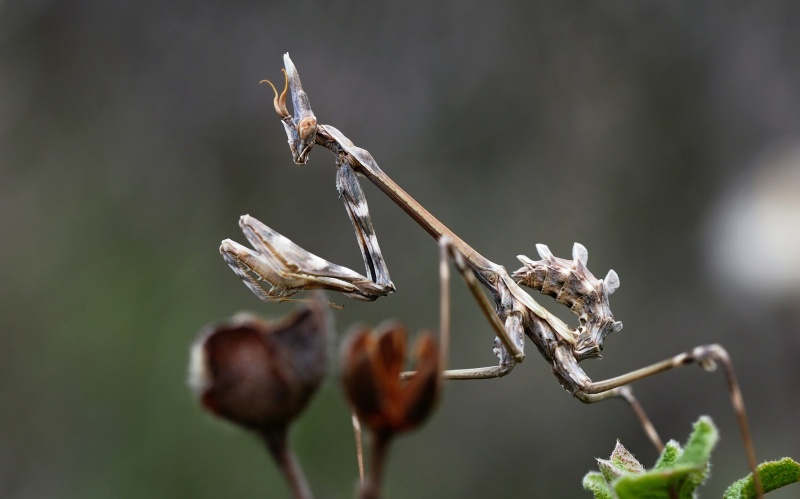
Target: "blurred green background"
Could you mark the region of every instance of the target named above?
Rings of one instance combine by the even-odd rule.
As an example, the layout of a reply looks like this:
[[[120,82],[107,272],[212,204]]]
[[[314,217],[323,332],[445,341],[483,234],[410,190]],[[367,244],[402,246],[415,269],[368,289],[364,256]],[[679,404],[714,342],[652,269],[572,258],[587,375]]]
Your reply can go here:
[[[583,365],[596,381],[704,344],[719,342],[729,349],[739,372],[759,458],[800,457],[800,366],[800,74],[799,4],[790,0],[759,2],[279,2],[8,0],[0,2],[0,412],[0,496],[6,498],[287,497],[286,487],[256,440],[201,413],[185,384],[188,347],[200,326],[243,309],[278,318],[293,305],[260,303],[229,270],[216,250],[224,237],[244,242],[236,221],[247,212],[323,258],[364,271],[350,224],[334,189],[333,158],[320,148],[302,169],[292,163],[264,78],[281,81],[282,53],[290,51],[318,117],[370,151],[387,173],[477,250],[513,271],[518,253],[536,258],[534,244],[543,243],[565,258],[576,240],[589,247],[589,267],[600,277],[613,267],[622,280],[611,306],[626,328],[606,341],[605,359]],[[386,497],[581,497],[580,478],[620,440],[645,463],[656,455],[626,405],[616,400],[587,407],[563,392],[530,343],[527,361],[502,380],[448,384],[438,412],[423,429],[397,442],[389,464]],[[335,313],[339,338],[353,323],[402,318],[412,331],[438,325],[437,249],[431,238],[365,180],[376,230],[398,293],[369,304],[329,296],[346,308]],[[706,497],[718,497],[725,486],[748,470],[722,376],[689,367],[639,383],[635,391],[665,438],[684,439],[699,414],[712,415],[722,435]],[[293,430],[297,450],[317,497],[353,497],[356,469],[349,417],[334,376]],[[492,365],[491,334],[459,281],[454,281],[453,367]],[[563,307],[541,300],[566,318]]]

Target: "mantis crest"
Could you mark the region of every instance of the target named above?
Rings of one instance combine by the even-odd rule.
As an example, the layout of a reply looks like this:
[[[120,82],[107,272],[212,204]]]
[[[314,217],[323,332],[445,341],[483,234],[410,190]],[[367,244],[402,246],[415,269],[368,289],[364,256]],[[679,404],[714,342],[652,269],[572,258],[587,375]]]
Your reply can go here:
[[[366,275],[328,261],[309,252],[249,215],[241,216],[240,226],[252,249],[227,239],[221,243],[220,252],[230,267],[259,298],[266,301],[287,299],[302,290],[323,289],[338,292],[355,299],[372,301],[395,291],[379,246],[364,193],[358,181],[359,174],[373,183],[437,241],[445,241],[456,264],[496,336],[493,350],[498,359],[496,366],[444,371],[445,379],[480,379],[506,376],[524,357],[524,338],[528,337],[548,363],[561,386],[581,402],[590,403],[620,396],[631,406],[649,438],[658,449],[663,448],[662,441],[628,385],[641,379],[694,362],[709,371],[718,363],[723,366],[751,471],[754,475],[757,490],[761,490],[753,447],[741,393],[727,352],[719,345],[700,346],[668,359],[604,381],[593,381],[578,364],[585,359],[599,358],[607,336],[622,329],[622,323],[614,319],[608,297],[620,287],[619,277],[612,269],[600,280],[587,269],[588,252],[583,245],[575,242],[571,260],[558,258],[544,245],[536,245],[540,260],[519,255],[522,267],[509,274],[504,267],[489,260],[472,248],[431,214],[382,171],[370,153],[359,147],[333,126],[318,123],[293,62],[287,53],[284,57],[284,88],[281,93],[268,81],[275,93],[274,107],[284,127],[294,163],[304,165],[315,145],[332,151],[336,165],[336,186],[353,226],[364,262]],[[567,306],[578,318],[579,326],[573,329],[537,302],[522,286],[530,288],[555,298],[556,302]],[[285,101],[290,90],[294,115],[289,112]]]

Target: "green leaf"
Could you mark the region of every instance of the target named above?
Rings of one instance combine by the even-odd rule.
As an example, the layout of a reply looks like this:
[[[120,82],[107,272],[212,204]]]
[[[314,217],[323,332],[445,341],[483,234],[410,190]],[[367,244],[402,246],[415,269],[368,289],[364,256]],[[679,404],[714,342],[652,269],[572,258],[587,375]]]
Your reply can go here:
[[[600,472],[588,472],[583,479],[583,489],[590,491],[594,494],[595,499],[616,499],[604,477]]]
[[[584,488],[593,492],[596,497],[614,497],[619,499],[660,498],[668,499],[676,496],[680,498],[692,498],[695,490],[707,477],[709,468],[708,461],[711,452],[718,439],[718,433],[709,417],[702,417],[694,424],[694,430],[683,449],[675,440],[668,442],[653,469],[646,472],[633,455],[618,442],[609,460],[598,459],[598,465],[602,473],[591,473],[584,478]]]
[[[612,483],[612,487],[620,499],[647,497],[650,498],[673,497],[676,493],[679,498],[691,498],[696,488],[703,483],[708,474],[708,461],[711,452],[718,439],[718,432],[710,418],[703,416],[695,423],[693,432],[683,449],[675,442],[667,445],[658,460],[655,468],[642,474],[625,476]]]
[[[670,485],[669,477],[662,474],[652,473],[648,473],[638,476],[632,476],[622,477],[613,484],[613,488],[617,498],[622,499],[636,499],[640,498],[653,499],[670,499],[672,497],[672,489]]]
[[[710,455],[719,438],[718,431],[709,417],[703,416],[695,423],[694,430],[681,455],[676,459],[674,467],[678,469],[684,466],[694,470],[688,472],[679,492],[681,497],[692,497],[694,490],[702,484],[708,476]]]
[[[610,460],[615,466],[618,469],[624,472],[632,474],[640,474],[645,472],[644,466],[635,458],[633,454],[626,449],[618,440],[615,448],[611,455]]]
[[[691,435],[683,448],[676,442],[671,440],[666,445],[653,469],[646,471],[630,452],[618,442],[609,460],[598,459],[598,465],[602,472],[590,472],[583,479],[584,489],[591,491],[597,499],[670,499],[674,497],[689,499],[694,497],[695,491],[707,478],[709,470],[709,456],[719,438],[718,431],[709,417],[702,416],[695,424]],[[766,462],[758,466],[758,471],[765,493],[792,483],[800,482],[800,464],[789,458],[784,458],[778,461]],[[756,499],[752,475],[748,475],[730,486],[724,495],[724,499]]]
[[[757,467],[757,470],[765,493],[792,483],[800,482],[800,464],[787,457],[777,461],[772,461],[763,463]],[[756,498],[755,488],[751,474],[733,483],[725,492],[723,498],[726,499],[745,499]]]
[[[683,453],[676,459],[675,465],[702,466],[706,465],[710,456],[711,451],[716,444],[719,437],[718,432],[711,419],[707,416],[701,416],[694,426],[693,432],[683,449]]]
[[[655,470],[668,468],[673,466],[678,457],[683,453],[683,450],[679,443],[674,440],[669,440],[665,446],[654,467]]]
[[[598,467],[607,483],[611,483],[615,479],[628,474],[640,474],[645,472],[644,467],[618,440],[609,460],[601,459],[597,459]]]

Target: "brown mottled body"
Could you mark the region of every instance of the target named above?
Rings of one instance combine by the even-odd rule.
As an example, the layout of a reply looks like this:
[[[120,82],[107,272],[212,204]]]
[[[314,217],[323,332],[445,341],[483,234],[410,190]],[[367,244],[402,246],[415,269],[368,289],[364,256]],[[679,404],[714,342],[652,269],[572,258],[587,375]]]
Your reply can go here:
[[[536,262],[522,255],[517,257],[524,265],[511,275],[517,283],[539,291],[554,298],[559,303],[566,305],[580,319],[580,326],[576,329],[579,344],[583,338],[587,345],[591,342],[598,347],[586,353],[582,358],[599,356],[605,336],[622,329],[622,323],[614,320],[609,304],[608,296],[619,287],[619,279],[615,271],[610,270],[604,279],[598,279],[587,269],[588,252],[582,244],[575,243],[573,250],[573,260],[568,260],[555,257],[545,245],[537,244],[537,251],[542,259]]]

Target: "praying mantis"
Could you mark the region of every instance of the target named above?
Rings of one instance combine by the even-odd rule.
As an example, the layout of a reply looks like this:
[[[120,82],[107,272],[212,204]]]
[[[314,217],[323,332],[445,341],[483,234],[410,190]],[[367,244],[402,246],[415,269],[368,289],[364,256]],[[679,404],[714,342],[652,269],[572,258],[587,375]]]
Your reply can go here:
[[[490,261],[462,240],[384,173],[368,151],[359,147],[333,126],[318,123],[295,67],[287,52],[284,56],[285,87],[281,93],[268,81],[274,92],[274,108],[284,126],[294,163],[305,165],[315,145],[332,151],[336,162],[336,186],[353,226],[366,268],[366,276],[312,254],[248,214],[241,217],[240,226],[252,249],[228,239],[221,242],[220,252],[229,266],[259,298],[266,301],[285,300],[301,290],[323,289],[338,292],[355,299],[371,301],[396,291],[381,252],[358,175],[367,178],[436,240],[447,245],[451,255],[496,336],[493,350],[498,359],[496,366],[443,371],[444,379],[482,379],[506,376],[524,357],[524,338],[528,336],[548,363],[561,386],[578,400],[588,404],[620,396],[630,405],[652,443],[661,451],[664,444],[629,386],[633,382],[689,364],[697,364],[710,372],[720,363],[724,369],[732,403],[757,491],[763,491],[756,469],[756,460],[742,396],[730,358],[724,348],[717,344],[700,346],[657,363],[602,381],[593,381],[579,365],[579,361],[600,357],[606,336],[622,329],[622,323],[615,320],[609,306],[609,296],[618,289],[620,282],[616,272],[610,270],[603,279],[597,279],[587,268],[588,250],[575,242],[571,260],[555,257],[545,245],[536,245],[540,260],[517,256],[524,266],[510,274],[502,266]],[[522,286],[531,288],[553,297],[577,315],[580,325],[573,329],[537,302]],[[294,115],[290,114],[286,105],[287,91],[291,93]]]

